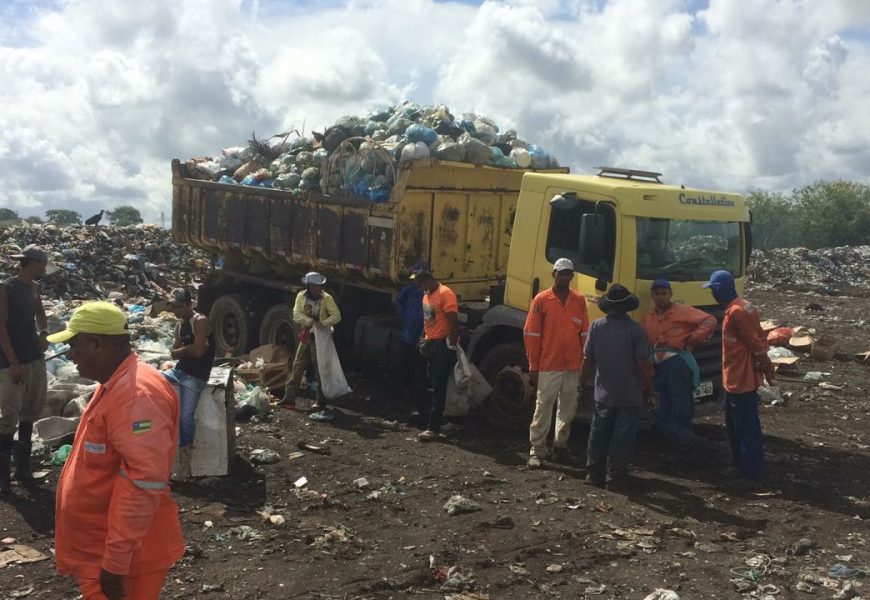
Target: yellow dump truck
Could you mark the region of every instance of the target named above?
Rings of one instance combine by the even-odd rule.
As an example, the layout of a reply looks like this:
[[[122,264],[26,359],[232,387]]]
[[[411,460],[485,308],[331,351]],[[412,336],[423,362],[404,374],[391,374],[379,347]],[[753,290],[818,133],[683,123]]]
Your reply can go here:
[[[751,248],[749,213],[741,195],[664,185],[657,173],[603,167],[596,176],[571,175],[566,168],[535,172],[424,159],[401,165],[387,202],[377,203],[354,197],[327,196],[311,191],[302,194],[192,179],[181,161],[173,160],[173,237],[214,254],[219,265],[200,289],[199,304],[211,317],[219,354],[239,354],[260,343],[296,344],[290,303],[304,273],[315,269],[330,278],[327,287],[337,299],[344,318],[338,337],[353,345],[356,355],[392,363],[401,351],[397,321],[392,316],[392,297],[407,281],[411,264],[425,259],[440,280],[458,293],[464,342],[469,356],[493,385],[493,391],[482,412],[495,425],[517,429],[527,427],[534,404],[522,344],[522,329],[531,297],[551,284],[552,262],[561,257],[573,259],[577,275],[571,286],[586,295],[592,317],[600,316],[594,301],[614,281],[636,292],[643,302],[635,318],[650,310],[649,285],[660,276],[672,281],[675,299],[701,308],[721,319],[721,309],[701,286],[714,269],[732,270],[741,288]],[[721,340],[718,336],[695,351],[703,381],[697,392],[700,411],[718,404],[721,381]]]

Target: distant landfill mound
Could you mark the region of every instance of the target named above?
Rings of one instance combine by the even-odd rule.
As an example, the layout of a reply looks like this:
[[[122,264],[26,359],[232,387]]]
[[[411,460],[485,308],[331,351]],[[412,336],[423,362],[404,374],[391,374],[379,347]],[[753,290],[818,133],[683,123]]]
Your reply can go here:
[[[835,295],[845,294],[862,296],[870,294],[870,246],[852,246],[812,250],[805,248],[788,248],[753,251],[749,273],[749,288],[765,290],[786,290]]]

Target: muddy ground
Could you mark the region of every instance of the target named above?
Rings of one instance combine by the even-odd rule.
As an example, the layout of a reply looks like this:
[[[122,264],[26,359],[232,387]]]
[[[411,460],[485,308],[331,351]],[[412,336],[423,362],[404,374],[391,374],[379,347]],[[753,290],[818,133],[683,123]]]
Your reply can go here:
[[[476,419],[438,443],[420,444],[391,383],[350,373],[355,395],[337,405],[335,422],[315,424],[299,412],[275,411],[272,422],[239,425],[238,458],[230,477],[199,480],[174,487],[188,544],[188,555],[172,569],[163,598],[442,598],[466,589],[467,598],[518,599],[549,598],[643,598],[657,587],[675,589],[682,598],[832,598],[847,582],[826,575],[836,562],[866,571],[870,562],[870,426],[870,402],[867,397],[869,365],[856,362],[852,354],[870,349],[870,299],[761,292],[749,295],[767,317],[809,326],[840,337],[840,357],[827,363],[803,359],[798,370],[828,372],[827,382],[843,389],[827,389],[796,381],[781,381],[782,390],[792,393],[785,404],[762,408],[769,473],[762,493],[740,494],[724,490],[728,454],[715,451],[692,457],[675,455],[653,431],[640,435],[632,492],[618,494],[582,485],[586,428],[579,424],[572,435],[573,461],[534,472],[526,470],[527,436],[494,431]],[[59,469],[54,468],[46,483],[0,506],[0,537],[12,537],[49,555],[52,545],[53,490]],[[75,598],[74,583],[54,575],[52,559],[0,569],[0,598]],[[443,505],[455,493],[479,503],[480,511],[448,517]],[[723,441],[722,414],[700,419],[699,432],[712,441]],[[255,448],[274,448],[283,458],[278,464],[252,467],[247,458]],[[310,452],[291,460],[300,440],[328,448],[328,456]],[[265,509],[286,519],[282,528],[266,522],[259,513]],[[870,598],[870,577],[853,579],[854,588]],[[293,483],[304,475],[308,485],[298,491]],[[248,526],[261,539],[245,540]],[[365,477],[369,485],[359,488],[353,481]],[[812,543],[791,551],[803,537]]]

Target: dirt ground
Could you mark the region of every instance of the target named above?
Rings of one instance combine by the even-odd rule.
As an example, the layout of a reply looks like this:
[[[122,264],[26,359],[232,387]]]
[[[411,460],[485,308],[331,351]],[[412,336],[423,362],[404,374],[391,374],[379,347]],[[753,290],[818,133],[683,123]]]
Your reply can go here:
[[[653,431],[639,436],[633,492],[616,494],[581,484],[587,428],[579,424],[572,435],[573,458],[569,463],[531,472],[526,469],[527,436],[494,431],[475,418],[440,442],[422,445],[414,439],[418,430],[401,419],[407,412],[391,383],[349,372],[354,395],[338,404],[334,422],[314,423],[298,412],[275,411],[271,422],[239,425],[238,458],[230,477],[199,480],[174,487],[188,544],[187,555],[173,568],[164,591],[164,598],[444,598],[466,589],[464,598],[519,599],[550,598],[643,598],[656,588],[670,588],[684,598],[832,598],[848,581],[827,576],[836,562],[865,571],[864,579],[848,580],[870,599],[870,547],[870,426],[870,401],[866,398],[870,365],[857,363],[852,354],[870,349],[870,299],[760,292],[748,294],[767,318],[814,327],[840,338],[840,356],[825,364],[803,358],[798,370],[830,372],[825,381],[843,389],[825,389],[799,381],[800,373],[780,382],[788,402],[762,408],[768,475],[762,493],[732,493],[723,488],[728,453],[714,451],[694,456],[675,455]],[[0,504],[0,538],[12,537],[51,556],[56,466],[44,484],[31,491],[18,490],[16,501]],[[74,582],[54,575],[52,560],[0,568],[0,598],[75,598]],[[480,504],[477,512],[448,516],[443,505],[455,493]],[[697,431],[712,441],[723,441],[722,414],[701,419]],[[274,448],[282,457],[275,465],[251,466],[247,456],[256,448]],[[291,459],[300,441],[328,448],[328,456],[309,451]],[[280,528],[263,520],[264,509],[286,519]],[[309,481],[303,489],[293,487],[302,475]],[[353,482],[361,477],[369,483],[361,488]]]

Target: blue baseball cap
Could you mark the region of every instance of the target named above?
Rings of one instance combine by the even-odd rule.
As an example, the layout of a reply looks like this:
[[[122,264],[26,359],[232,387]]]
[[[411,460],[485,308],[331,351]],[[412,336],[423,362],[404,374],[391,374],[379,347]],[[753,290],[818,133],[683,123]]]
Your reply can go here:
[[[714,288],[725,285],[734,285],[734,277],[728,270],[717,270],[712,273],[708,282],[702,285],[703,288]]]
[[[655,280],[651,285],[650,289],[653,290],[663,288],[668,289],[672,289],[670,282],[666,279],[661,278]]]

